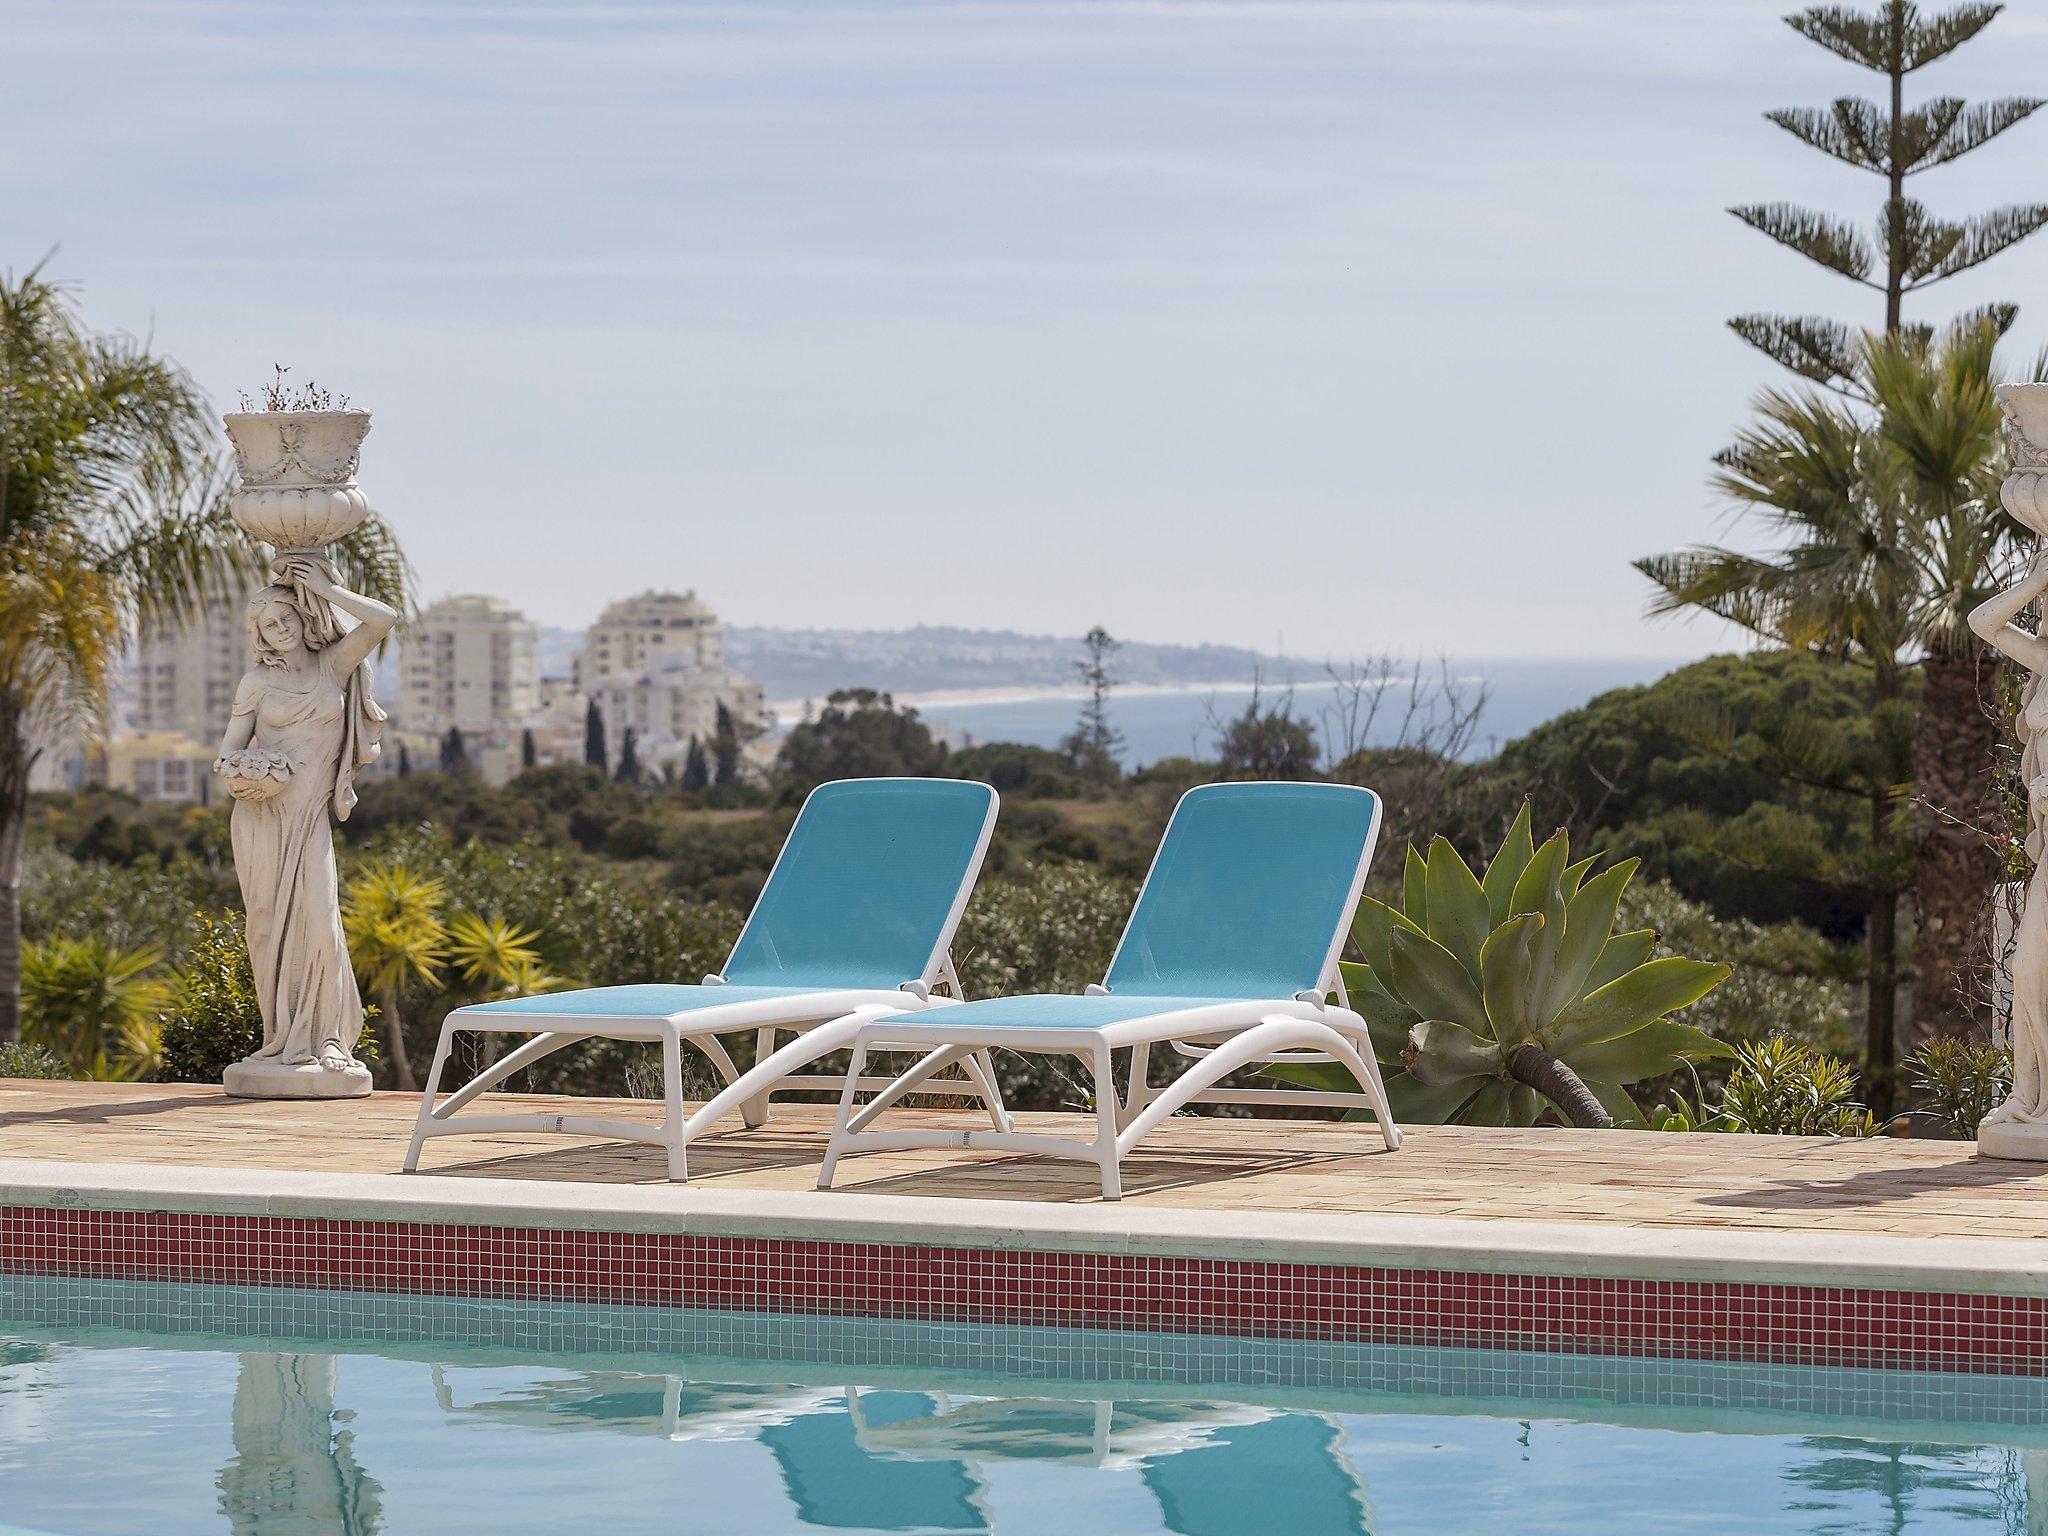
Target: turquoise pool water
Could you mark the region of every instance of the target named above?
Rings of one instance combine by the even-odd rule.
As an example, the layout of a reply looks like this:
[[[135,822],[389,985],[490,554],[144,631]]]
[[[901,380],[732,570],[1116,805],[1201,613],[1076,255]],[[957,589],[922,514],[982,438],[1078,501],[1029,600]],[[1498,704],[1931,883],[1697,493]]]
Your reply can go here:
[[[1341,1536],[1345,1533],[2038,1532],[2048,1523],[2048,1384],[2035,1380],[1096,1333],[0,1277],[0,1533],[93,1533],[517,1533],[1038,1532],[1074,1536]]]

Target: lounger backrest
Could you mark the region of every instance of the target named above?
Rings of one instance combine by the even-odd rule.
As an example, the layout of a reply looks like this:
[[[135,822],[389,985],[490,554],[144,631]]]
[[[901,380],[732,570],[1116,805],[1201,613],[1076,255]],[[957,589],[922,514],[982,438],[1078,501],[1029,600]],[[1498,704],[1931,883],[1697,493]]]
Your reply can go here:
[[[1105,980],[1113,994],[1282,999],[1327,985],[1361,887],[1380,819],[1379,797],[1362,788],[1321,783],[1245,783],[1199,786],[1181,797]]]
[[[933,779],[840,780],[817,787],[806,800],[722,974],[730,984],[894,989],[907,981],[932,980],[979,871],[997,810],[997,792],[983,783]]]

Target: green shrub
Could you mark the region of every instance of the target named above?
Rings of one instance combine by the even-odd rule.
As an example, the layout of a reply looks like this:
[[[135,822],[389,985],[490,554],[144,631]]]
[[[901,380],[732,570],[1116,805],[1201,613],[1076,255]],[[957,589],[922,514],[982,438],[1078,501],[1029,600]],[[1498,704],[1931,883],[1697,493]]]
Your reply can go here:
[[[2011,1050],[1950,1038],[1935,1040],[1910,1056],[1904,1064],[1915,1087],[1925,1096],[1924,1113],[1936,1122],[1945,1136],[1958,1139],[1974,1139],[1979,1123],[2011,1093],[2013,1062]]]
[[[262,1022],[239,915],[229,911],[212,915],[194,913],[185,964],[174,982],[172,997],[163,1017],[158,1080],[176,1082],[218,1082],[225,1067],[255,1051],[262,1043]]]
[[[55,1080],[69,1079],[72,1075],[61,1057],[46,1048],[21,1042],[0,1043],[0,1078]]]
[[[1753,1134],[1864,1137],[1881,1134],[1886,1128],[1859,1102],[1857,1073],[1847,1062],[1783,1035],[1737,1045],[1732,1069],[1718,1108],[1674,1094],[1648,1117],[1651,1128],[1670,1131],[1717,1131]]]

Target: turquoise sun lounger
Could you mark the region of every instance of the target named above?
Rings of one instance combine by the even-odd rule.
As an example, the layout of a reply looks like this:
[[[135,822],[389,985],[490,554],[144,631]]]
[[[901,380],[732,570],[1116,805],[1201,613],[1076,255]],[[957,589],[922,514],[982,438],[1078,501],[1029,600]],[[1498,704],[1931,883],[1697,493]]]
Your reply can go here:
[[[1370,1108],[1390,1151],[1400,1144],[1363,1018],[1348,1007],[1336,963],[1381,824],[1379,798],[1367,789],[1323,783],[1240,783],[1195,787],[1177,805],[1104,981],[1081,995],[1015,996],[872,1019],[853,1029],[853,1060],[818,1185],[829,1189],[841,1157],[864,1150],[945,1147],[993,1148],[1081,1159],[1098,1165],[1105,1199],[1120,1197],[1120,1160],[1149,1132],[1191,1101]],[[1078,1057],[1093,1070],[1098,1128],[1093,1141],[1018,1132],[999,1123],[994,1131],[867,1128],[892,1104],[950,1066],[971,1062],[992,1048]],[[1359,1094],[1220,1087],[1231,1072],[1272,1059],[1331,1060],[1346,1066],[1359,1085]],[[921,1046],[926,1054],[869,1102],[857,1103],[869,1051]],[[1170,1046],[1192,1062],[1176,1080],[1155,1089],[1147,1079],[1154,1046]],[[1130,1050],[1129,1097],[1119,1101],[1112,1072],[1114,1052]]]
[[[799,1077],[799,1069],[846,1045],[859,1023],[949,1002],[932,991],[941,982],[960,992],[948,947],[982,864],[998,811],[998,795],[984,783],[934,779],[865,779],[822,784],[807,797],[725,967],[699,985],[651,984],[606,987],[500,1000],[454,1010],[445,1021],[403,1168],[414,1171],[425,1140],[446,1135],[520,1128],[612,1137],[666,1147],[671,1179],[686,1178],[686,1145],[717,1119],[737,1109],[750,1128],[766,1121],[775,1089],[841,1090],[839,1077]],[[458,1112],[512,1074],[563,1048],[593,1039],[653,1042],[663,1051],[664,1119],[660,1125],[582,1116]],[[437,1102],[454,1041],[462,1032],[530,1034],[534,1037]],[[685,1041],[708,1056],[728,1088],[686,1120],[682,1112],[681,1048]],[[985,1052],[965,1064],[966,1080],[933,1083],[928,1090],[980,1097],[999,1128],[1009,1126]],[[757,1066],[742,1079],[719,1035],[755,1033]],[[791,1032],[798,1038],[778,1050],[776,1035]]]

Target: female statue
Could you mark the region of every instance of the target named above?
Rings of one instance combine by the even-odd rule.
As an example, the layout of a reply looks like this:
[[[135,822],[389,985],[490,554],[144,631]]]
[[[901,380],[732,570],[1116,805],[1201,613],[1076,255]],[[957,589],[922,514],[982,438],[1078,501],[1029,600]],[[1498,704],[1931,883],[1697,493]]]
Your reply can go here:
[[[2014,1081],[2011,1096],[1985,1119],[1983,1125],[2048,1125],[2048,862],[2042,857],[2048,842],[2048,714],[2048,639],[2014,621],[2048,591],[2048,552],[2037,552],[2025,576],[2016,585],[1981,604],[1969,617],[1971,629],[1995,649],[2027,670],[2018,723],[2022,746],[2021,775],[2027,789],[2029,811],[2025,850],[2033,866],[2011,956],[2012,990],[2010,1034],[2014,1056]]]
[[[247,939],[263,1024],[262,1048],[226,1071],[227,1090],[258,1096],[351,1096],[368,1091],[368,1073],[352,1056],[365,1017],[343,934],[330,816],[345,820],[355,803],[354,777],[377,757],[384,713],[372,699],[368,658],[399,618],[395,609],[340,587],[334,566],[318,554],[290,553],[272,563],[273,582],[254,595],[247,612],[256,661],[239,685],[215,769],[236,801],[231,817],[232,850],[245,907]],[[345,627],[336,610],[358,621]]]

